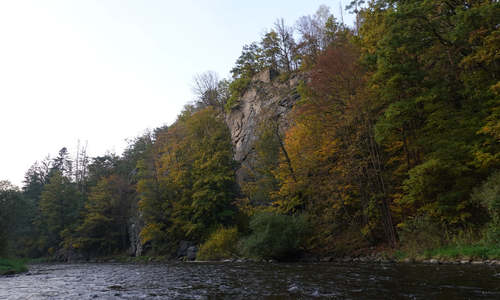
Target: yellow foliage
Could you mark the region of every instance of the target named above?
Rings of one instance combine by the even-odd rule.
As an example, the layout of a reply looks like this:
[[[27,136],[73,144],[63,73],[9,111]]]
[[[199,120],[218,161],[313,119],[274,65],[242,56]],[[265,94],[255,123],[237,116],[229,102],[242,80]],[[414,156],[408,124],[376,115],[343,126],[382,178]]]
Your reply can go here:
[[[236,255],[237,250],[238,236],[238,232],[236,226],[231,228],[220,228],[210,235],[208,239],[205,243],[201,245],[197,255],[197,260],[218,260],[223,259],[230,258]]]
[[[150,223],[143,227],[140,233],[140,235],[141,243],[144,244],[153,240],[159,236],[163,234],[163,233],[159,224],[154,223]]]

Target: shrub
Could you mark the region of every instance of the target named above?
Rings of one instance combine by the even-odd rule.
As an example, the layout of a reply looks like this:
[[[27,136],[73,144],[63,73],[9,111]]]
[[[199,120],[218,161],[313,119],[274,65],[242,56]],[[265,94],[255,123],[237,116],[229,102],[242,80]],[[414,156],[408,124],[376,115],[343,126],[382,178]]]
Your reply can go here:
[[[441,248],[433,249],[426,251],[426,257],[434,257],[452,259],[456,259],[462,257],[470,258],[475,259],[496,259],[500,258],[500,249],[495,246],[487,246],[478,244],[474,245],[473,244],[469,245],[452,245],[446,246]]]
[[[487,210],[491,220],[488,225],[485,238],[488,243],[496,244],[500,244],[500,171],[497,171],[490,176],[484,183],[482,186],[475,190],[471,196],[473,202],[481,204]]]
[[[242,248],[242,252],[249,257],[261,258],[265,259],[288,260],[293,259],[301,250],[305,242],[306,237],[309,231],[309,226],[306,220],[305,216],[292,216],[276,214],[276,213],[263,212],[253,216],[250,223],[251,234],[243,241]]]
[[[230,96],[225,105],[225,109],[228,113],[229,112],[234,108],[238,106],[239,102],[239,100],[243,95],[249,86],[251,82],[251,78],[247,77],[236,78],[233,82],[232,81],[229,85],[229,90]]]
[[[5,275],[18,273],[25,272],[28,270],[23,260],[15,259],[6,259],[0,258],[0,275]]]
[[[426,215],[420,215],[411,218],[401,225],[399,227],[399,235],[402,246],[402,248],[409,256],[414,257],[422,253],[426,250],[440,247],[443,245],[445,238],[443,230],[437,223],[432,221],[430,217]]]
[[[201,245],[197,255],[197,260],[218,260],[223,259],[230,258],[236,255],[237,251],[236,246],[238,242],[238,232],[236,226],[231,228],[221,228],[217,230],[213,233],[211,235],[205,243]]]

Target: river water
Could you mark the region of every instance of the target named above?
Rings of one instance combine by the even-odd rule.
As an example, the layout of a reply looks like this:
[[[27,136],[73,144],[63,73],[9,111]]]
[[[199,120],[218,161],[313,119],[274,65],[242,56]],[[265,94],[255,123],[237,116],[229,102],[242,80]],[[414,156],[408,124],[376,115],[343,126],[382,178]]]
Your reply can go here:
[[[101,264],[43,264],[31,265],[28,273],[0,278],[0,299],[427,299],[500,299],[500,266],[474,265],[377,264],[327,263],[292,264],[276,263],[186,263],[140,264],[105,263]]]

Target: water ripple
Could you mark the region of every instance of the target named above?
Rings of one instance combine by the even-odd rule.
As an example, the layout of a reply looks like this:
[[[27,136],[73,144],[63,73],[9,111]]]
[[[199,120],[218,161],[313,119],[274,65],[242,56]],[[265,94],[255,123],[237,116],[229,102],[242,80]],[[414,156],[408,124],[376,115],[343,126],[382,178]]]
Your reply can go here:
[[[0,278],[0,299],[252,299],[389,299],[469,299],[500,299],[500,267],[487,266],[441,265],[439,269],[426,265],[415,265],[341,264],[334,263],[315,264],[215,263],[172,263],[164,264],[42,264],[30,266],[30,273]]]

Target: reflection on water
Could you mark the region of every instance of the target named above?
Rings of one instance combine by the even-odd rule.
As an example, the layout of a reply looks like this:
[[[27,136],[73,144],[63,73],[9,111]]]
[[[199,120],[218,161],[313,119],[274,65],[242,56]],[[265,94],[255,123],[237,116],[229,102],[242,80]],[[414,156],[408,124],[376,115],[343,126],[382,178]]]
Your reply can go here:
[[[327,263],[316,264],[214,263],[169,263],[165,264],[50,264],[31,265],[29,273],[8,277],[0,277],[0,299],[447,299],[500,299],[500,266],[391,264],[357,264]]]

